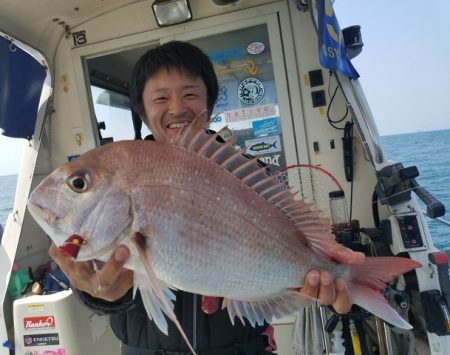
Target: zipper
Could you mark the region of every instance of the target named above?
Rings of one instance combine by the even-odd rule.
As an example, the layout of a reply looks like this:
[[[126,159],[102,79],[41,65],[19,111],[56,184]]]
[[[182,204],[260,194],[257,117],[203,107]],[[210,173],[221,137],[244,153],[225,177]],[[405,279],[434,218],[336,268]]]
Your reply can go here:
[[[197,294],[193,294],[193,332],[192,345],[195,351],[197,348],[197,300],[198,296]]]

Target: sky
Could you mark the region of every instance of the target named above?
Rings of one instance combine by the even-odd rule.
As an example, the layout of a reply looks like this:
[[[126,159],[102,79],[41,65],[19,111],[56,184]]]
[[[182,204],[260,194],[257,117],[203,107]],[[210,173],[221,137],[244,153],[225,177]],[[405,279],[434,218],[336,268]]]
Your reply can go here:
[[[399,0],[335,0],[334,9],[341,27],[360,25],[364,44],[363,50],[352,62],[360,75],[360,81],[381,135],[388,135],[450,128],[450,1],[446,0],[421,1]],[[0,135],[0,175],[16,174],[19,168],[25,140],[21,139],[12,139]]]

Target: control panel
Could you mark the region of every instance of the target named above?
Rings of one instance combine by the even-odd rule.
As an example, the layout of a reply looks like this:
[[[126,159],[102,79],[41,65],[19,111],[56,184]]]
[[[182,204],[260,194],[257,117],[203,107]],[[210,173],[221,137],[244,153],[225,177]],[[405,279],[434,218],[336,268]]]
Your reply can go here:
[[[406,215],[404,216],[397,216],[397,219],[404,247],[407,249],[423,247],[424,246],[418,222],[416,215]]]
[[[389,219],[391,227],[391,235],[392,251],[395,255],[402,252],[409,251],[427,250],[426,238],[424,240],[422,227],[416,213],[409,213],[405,214],[390,215]]]

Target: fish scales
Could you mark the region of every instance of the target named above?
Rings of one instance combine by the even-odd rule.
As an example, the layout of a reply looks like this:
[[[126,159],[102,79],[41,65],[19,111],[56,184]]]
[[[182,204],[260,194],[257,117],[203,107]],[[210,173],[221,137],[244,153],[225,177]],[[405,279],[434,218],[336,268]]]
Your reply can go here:
[[[189,344],[173,312],[171,302],[175,297],[169,288],[179,289],[209,296],[223,296],[232,322],[236,316],[242,321],[245,316],[253,325],[288,315],[312,303],[298,292],[306,274],[310,269],[329,271],[334,278],[341,277],[347,281],[355,303],[393,324],[403,328],[410,328],[409,324],[390,307],[380,292],[394,276],[419,267],[419,263],[406,258],[388,257],[367,258],[362,265],[344,265],[333,262],[329,256],[339,247],[330,232],[330,224],[305,201],[295,201],[293,195],[275,182],[258,164],[233,149],[230,143],[220,143],[209,132],[194,132],[192,123],[172,144],[143,141],[127,141],[111,143],[88,152],[54,171],[31,193],[28,205],[31,214],[57,245],[61,246],[74,235],[82,237],[85,244],[80,249],[77,260],[105,259],[120,242],[128,245],[131,252],[129,267],[134,270],[134,287],[140,289],[148,315],[165,334],[168,328],[163,312],[174,322]]]
[[[324,268],[324,263],[312,263],[315,259],[310,257],[311,251],[303,245],[298,237],[298,231],[286,216],[230,173],[224,173],[222,168],[209,160],[192,152],[179,150],[167,145],[158,145],[157,149],[150,146],[148,151],[139,150],[138,154],[147,158],[139,163],[138,170],[150,171],[154,168],[155,156],[165,156],[167,160],[154,177],[146,176],[145,184],[140,184],[135,203],[141,206],[151,206],[146,217],[152,227],[149,250],[158,254],[151,257],[157,276],[178,288],[210,295],[233,295],[247,298],[255,295],[256,289],[261,296],[267,296],[288,287],[299,287],[302,283],[305,273],[314,266]],[[208,282],[204,275],[204,270],[221,276]],[[133,149],[134,143],[121,145],[120,149]],[[184,271],[188,266],[193,270],[187,275]],[[151,200],[159,202],[152,205]],[[138,227],[142,231],[145,226]]]

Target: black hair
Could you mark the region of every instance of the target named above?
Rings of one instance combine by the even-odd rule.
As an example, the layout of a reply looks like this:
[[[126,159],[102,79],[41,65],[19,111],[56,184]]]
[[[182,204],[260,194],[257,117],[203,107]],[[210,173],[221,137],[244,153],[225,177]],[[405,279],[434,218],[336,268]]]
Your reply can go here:
[[[218,95],[218,81],[212,64],[206,54],[197,47],[187,42],[175,41],[171,41],[147,51],[138,61],[134,67],[131,80],[130,97],[132,109],[143,119],[145,114],[142,95],[145,85],[150,78],[162,69],[177,69],[185,72],[191,75],[195,78],[201,78],[206,86],[207,92],[207,105],[208,113],[211,114]]]

